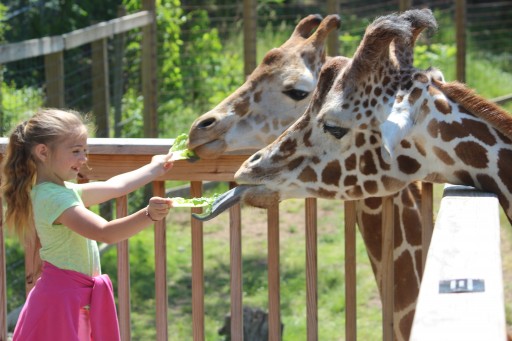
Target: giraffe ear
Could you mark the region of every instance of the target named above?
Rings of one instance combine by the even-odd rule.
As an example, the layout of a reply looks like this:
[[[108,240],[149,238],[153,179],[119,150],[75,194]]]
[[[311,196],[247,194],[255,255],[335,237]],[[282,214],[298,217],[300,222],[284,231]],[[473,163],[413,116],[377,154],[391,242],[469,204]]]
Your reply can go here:
[[[384,162],[390,163],[394,160],[396,147],[409,133],[413,124],[411,110],[404,110],[404,108],[393,108],[389,116],[380,126],[382,141],[382,146],[381,151]]]

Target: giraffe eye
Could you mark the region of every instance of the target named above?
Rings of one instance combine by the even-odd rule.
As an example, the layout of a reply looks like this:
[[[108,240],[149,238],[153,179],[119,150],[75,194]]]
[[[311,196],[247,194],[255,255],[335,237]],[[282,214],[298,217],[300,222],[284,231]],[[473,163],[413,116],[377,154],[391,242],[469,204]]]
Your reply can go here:
[[[330,134],[336,138],[336,139],[340,139],[344,136],[350,131],[348,130],[350,129],[337,126],[327,125],[329,124],[324,124],[323,127],[324,132],[326,132]]]
[[[309,94],[310,93],[302,90],[294,89],[291,89],[283,91],[284,94],[294,100],[297,101],[304,100],[302,99],[306,98]]]

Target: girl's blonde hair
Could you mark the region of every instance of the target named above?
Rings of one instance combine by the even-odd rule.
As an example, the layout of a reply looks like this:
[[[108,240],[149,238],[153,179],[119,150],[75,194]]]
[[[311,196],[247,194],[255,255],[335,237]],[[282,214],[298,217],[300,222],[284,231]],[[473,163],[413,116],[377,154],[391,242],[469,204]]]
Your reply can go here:
[[[15,233],[20,239],[29,245],[35,245],[36,235],[33,220],[33,212],[31,200],[31,192],[36,180],[36,160],[32,153],[35,146],[41,144],[46,144],[51,150],[57,141],[58,142],[73,136],[88,134],[90,127],[86,119],[76,112],[48,108],[44,108],[37,111],[30,119],[19,124],[14,128],[10,135],[2,166],[2,179],[1,191],[7,205],[5,220],[8,230]]]

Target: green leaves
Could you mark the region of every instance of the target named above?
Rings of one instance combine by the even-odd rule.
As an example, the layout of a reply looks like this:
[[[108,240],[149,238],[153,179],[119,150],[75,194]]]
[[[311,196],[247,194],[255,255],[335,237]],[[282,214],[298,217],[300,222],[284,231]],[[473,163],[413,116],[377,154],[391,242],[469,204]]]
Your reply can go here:
[[[219,195],[220,194],[215,194],[211,197],[207,197],[191,198],[189,199],[180,197],[176,197],[170,198],[172,201],[172,206],[175,207],[187,207],[191,208],[198,207],[202,207],[211,206],[215,200]]]
[[[187,134],[183,133],[176,138],[170,150],[173,154],[171,161],[182,160],[186,159],[193,162],[199,159],[196,153],[188,148],[187,144],[188,136]]]

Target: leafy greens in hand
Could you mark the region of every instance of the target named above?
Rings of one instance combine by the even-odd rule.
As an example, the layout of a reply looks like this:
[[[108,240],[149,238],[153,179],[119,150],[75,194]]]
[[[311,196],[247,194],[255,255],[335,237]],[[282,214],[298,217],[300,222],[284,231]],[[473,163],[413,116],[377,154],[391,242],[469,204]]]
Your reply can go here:
[[[192,208],[203,207],[203,213],[209,213],[212,209],[212,205],[216,199],[221,195],[215,193],[212,197],[208,197],[190,198],[190,199],[179,197],[174,197],[170,198],[172,201],[172,207],[188,207]]]
[[[170,149],[173,154],[170,161],[182,160],[187,159],[191,161],[195,161],[199,159],[196,153],[188,148],[187,143],[188,135],[184,133],[175,138],[174,142]]]

